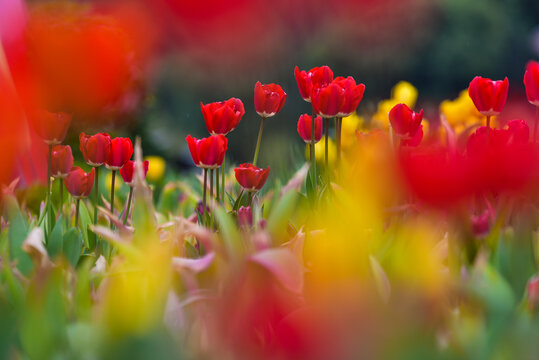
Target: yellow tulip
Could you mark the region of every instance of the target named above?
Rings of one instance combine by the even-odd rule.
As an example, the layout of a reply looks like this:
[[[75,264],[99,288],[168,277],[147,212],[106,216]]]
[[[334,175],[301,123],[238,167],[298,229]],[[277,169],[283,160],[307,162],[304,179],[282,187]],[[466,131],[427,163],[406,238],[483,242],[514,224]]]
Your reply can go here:
[[[449,124],[454,128],[457,133],[475,124],[480,124],[482,119],[481,115],[477,110],[468,94],[468,90],[463,90],[455,100],[444,100],[440,105],[440,113],[444,115]]]
[[[166,168],[166,164],[165,160],[161,157],[157,156],[146,156],[145,159],[149,161],[149,166],[147,176],[148,181],[157,182],[163,178]]]

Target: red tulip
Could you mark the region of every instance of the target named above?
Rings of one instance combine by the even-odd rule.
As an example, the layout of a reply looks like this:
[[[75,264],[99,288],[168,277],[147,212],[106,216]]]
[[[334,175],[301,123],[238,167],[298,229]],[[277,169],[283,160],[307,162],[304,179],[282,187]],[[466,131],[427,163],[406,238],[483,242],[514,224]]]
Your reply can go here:
[[[107,154],[105,165],[108,169],[113,170],[118,170],[125,165],[126,162],[129,161],[133,154],[133,146],[131,140],[128,138],[124,138],[118,137],[111,140],[110,150]]]
[[[319,87],[326,86],[333,81],[333,72],[328,66],[316,67],[308,71],[300,71],[297,65],[294,70],[295,77],[297,82],[300,93],[303,99],[308,102],[311,102],[311,95],[313,87],[317,88]]]
[[[286,99],[286,94],[280,86],[276,84],[267,84],[263,85],[258,81],[255,86],[254,96],[255,110],[260,116],[265,118],[273,116],[282,109]]]
[[[314,88],[311,95],[311,99],[313,107],[316,113],[321,116],[325,118],[331,118],[337,116],[345,101],[343,88],[339,84],[332,82],[331,84],[318,88]]]
[[[539,275],[535,275],[528,281],[527,288],[527,298],[528,306],[531,311],[535,311],[539,306]]]
[[[409,139],[401,139],[400,145],[404,147],[404,146],[411,147],[418,147],[422,140],[424,135],[423,130],[423,125],[420,125],[418,129],[413,137]]]
[[[241,100],[236,98],[232,98],[222,102],[216,102],[205,105],[201,102],[201,108],[207,128],[211,135],[219,135],[217,134],[225,135],[235,129],[245,113],[244,106]]]
[[[539,62],[534,61],[530,61],[527,65],[526,70],[524,77],[524,82],[526,90],[526,94],[529,102],[534,105],[539,107]]]
[[[266,181],[269,174],[270,169],[269,167],[265,169],[259,168],[251,164],[246,163],[241,165],[234,169],[236,178],[239,184],[246,190],[251,192],[254,191],[259,191],[264,185]]]
[[[340,117],[345,117],[349,116],[356,111],[357,108],[363,97],[365,89],[365,85],[361,84],[357,85],[353,77],[349,76],[350,77],[344,78],[340,77],[335,79],[334,82],[341,86],[344,91],[344,100],[342,105],[337,116]]]
[[[134,184],[135,166],[135,161],[130,160],[125,163],[125,164],[120,170],[120,174],[122,177],[124,181],[128,186],[133,186]],[[150,161],[146,160],[143,163],[143,170],[144,178],[145,178],[148,171],[149,166],[149,162]]]
[[[393,107],[389,113],[389,120],[393,130],[395,134],[403,139],[408,140],[413,139],[420,127],[423,116],[423,109],[418,113],[411,110],[407,105],[403,104],[398,104]]]
[[[197,167],[209,169],[214,169],[219,167],[222,165],[227,148],[228,142],[227,138],[222,135],[213,135],[207,138],[197,139],[189,135],[186,138],[193,161]]]
[[[106,133],[99,133],[92,136],[86,135],[85,133],[81,133],[79,137],[80,145],[80,149],[82,153],[86,163],[92,166],[100,166],[104,164],[107,158],[107,154],[109,153],[111,144],[111,140],[110,136]]]
[[[237,219],[238,223],[241,227],[247,227],[252,225],[252,213],[250,205],[246,207],[242,206],[238,209],[237,215]]]
[[[53,177],[58,178],[65,178],[73,167],[73,163],[74,161],[71,148],[69,145],[57,145],[52,148],[51,165],[51,173]]]
[[[479,112],[485,116],[492,116],[497,115],[502,111],[506,101],[508,92],[508,79],[494,81],[490,79],[477,76],[470,83],[468,90],[469,95]]]
[[[301,138],[307,143],[312,143],[312,117],[306,114],[300,116],[298,121],[297,130]],[[322,136],[323,130],[323,122],[321,117],[317,116],[315,120],[315,134],[314,143],[319,142]]]
[[[53,113],[41,110],[43,111],[36,111],[31,118],[31,121],[33,128],[36,132],[44,141],[47,145],[56,145],[62,143],[65,137],[71,121],[71,115],[64,113]]]
[[[90,195],[94,181],[95,173],[94,167],[89,173],[84,172],[80,167],[74,167],[68,174],[65,180],[65,185],[71,195],[76,199],[84,198]]]

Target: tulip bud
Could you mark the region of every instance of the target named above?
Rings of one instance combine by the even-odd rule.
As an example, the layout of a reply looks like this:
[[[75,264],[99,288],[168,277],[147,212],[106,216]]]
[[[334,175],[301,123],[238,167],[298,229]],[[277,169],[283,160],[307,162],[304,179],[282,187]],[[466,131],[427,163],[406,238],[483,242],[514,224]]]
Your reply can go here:
[[[297,65],[294,70],[295,77],[297,82],[300,93],[303,99],[308,102],[311,102],[311,95],[313,87],[320,88],[318,87],[326,86],[333,81],[333,72],[328,66],[316,67],[308,71],[300,71]]]
[[[304,114],[299,117],[297,128],[298,133],[305,143],[313,143],[312,134],[312,117],[306,114]],[[314,143],[319,142],[322,137],[323,129],[323,122],[321,117],[317,116],[315,120],[315,134]]]
[[[106,158],[105,165],[108,169],[113,170],[119,170],[132,157],[133,153],[133,146],[131,140],[128,138],[124,138],[118,137],[111,140],[110,150],[109,151]]]
[[[240,227],[248,227],[252,226],[252,214],[251,209],[248,205],[248,207],[241,206],[238,210],[237,219],[238,219],[238,223]]]
[[[260,116],[265,118],[273,116],[281,110],[285,102],[287,95],[279,85],[275,84],[262,84],[258,81],[255,86],[254,96],[255,110]]]
[[[471,219],[472,231],[477,238],[482,238],[489,234],[490,228],[490,224],[492,216],[492,212],[487,209],[480,215],[477,216],[472,214]]]
[[[270,169],[269,167],[265,169],[259,168],[251,164],[246,163],[241,165],[234,169],[236,178],[239,184],[247,191],[253,192],[254,191],[259,191],[264,185],[266,181],[269,174]]]
[[[504,108],[508,92],[508,79],[494,81],[490,79],[477,76],[471,81],[468,89],[469,95],[478,111],[485,116],[494,116],[499,114]]]
[[[338,117],[345,117],[349,116],[356,111],[357,108],[363,97],[365,89],[365,85],[363,84],[356,85],[356,83],[353,77],[350,76],[346,78],[335,78],[334,82],[338,84],[343,90],[343,102],[339,110]]]
[[[129,160],[120,170],[120,174],[127,185],[132,187],[134,185],[135,169],[135,161]],[[143,163],[143,172],[144,178],[145,178],[148,172],[149,165],[149,161],[145,160]]]
[[[219,167],[222,165],[227,148],[228,142],[227,138],[222,135],[213,135],[207,138],[197,139],[189,135],[186,138],[193,161],[196,166],[201,168],[214,169]]]
[[[64,113],[53,113],[41,110],[43,111],[36,111],[30,119],[33,128],[36,132],[44,141],[47,145],[56,145],[62,143],[65,137],[71,121],[71,115]]]
[[[527,297],[529,309],[532,311],[534,311],[539,308],[539,275],[535,275],[528,281],[527,290]]]
[[[539,62],[533,61],[529,61],[526,67],[526,71],[524,77],[524,82],[526,90],[527,99],[531,104],[539,107]]]
[[[62,179],[66,177],[72,168],[74,161],[71,148],[69,145],[57,145],[52,148],[51,163],[51,175],[56,178],[60,178]]]
[[[109,153],[111,144],[111,140],[110,136],[106,133],[99,133],[92,136],[86,135],[85,133],[81,133],[79,137],[80,145],[80,149],[87,164],[94,167],[103,165],[106,160],[108,152]]]
[[[398,104],[393,107],[389,113],[389,120],[392,128],[395,134],[403,139],[408,140],[413,139],[420,127],[423,116],[423,109],[418,113],[411,110],[407,105],[403,104]]]
[[[94,167],[89,173],[84,172],[80,167],[74,167],[68,174],[65,180],[65,185],[70,194],[76,199],[84,198],[90,195],[94,181],[95,173]]]

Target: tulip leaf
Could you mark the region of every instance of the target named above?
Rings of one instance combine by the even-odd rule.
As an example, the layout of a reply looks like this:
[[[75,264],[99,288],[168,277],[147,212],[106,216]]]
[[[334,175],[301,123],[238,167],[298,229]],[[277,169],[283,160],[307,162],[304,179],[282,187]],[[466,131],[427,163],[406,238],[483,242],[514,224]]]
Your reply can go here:
[[[72,266],[75,267],[77,264],[81,255],[82,248],[83,242],[83,237],[79,229],[75,228],[71,228],[64,234],[63,239],[63,250],[66,257]]]
[[[89,247],[89,241],[88,230],[89,226],[93,223],[88,210],[85,203],[81,200],[79,209],[80,225],[81,233],[86,247]]]
[[[7,196],[4,200],[7,211],[7,217],[10,224],[8,234],[11,259],[16,261],[17,267],[23,275],[27,275],[33,268],[33,264],[28,254],[22,249],[22,245],[29,232],[28,224],[17,203],[16,199],[11,196]]]
[[[292,190],[285,193],[272,208],[272,210],[268,218],[267,224],[267,228],[269,232],[274,238],[278,239],[282,239],[286,235],[287,227],[288,222],[292,215],[293,214],[298,197],[296,191]]]
[[[46,247],[48,253],[50,258],[54,258],[57,255],[62,251],[62,217],[61,215],[49,235]]]
[[[216,206],[213,210],[214,215],[217,222],[219,226],[220,231],[226,247],[228,251],[229,255],[233,256],[241,253],[241,237],[233,220],[230,214],[228,214],[221,206]]]

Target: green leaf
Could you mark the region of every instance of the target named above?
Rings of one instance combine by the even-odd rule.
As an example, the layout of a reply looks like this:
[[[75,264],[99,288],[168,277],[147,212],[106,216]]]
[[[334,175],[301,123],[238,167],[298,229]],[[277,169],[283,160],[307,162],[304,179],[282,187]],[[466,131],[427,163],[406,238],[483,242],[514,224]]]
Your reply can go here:
[[[81,255],[82,248],[83,242],[83,237],[79,229],[76,228],[72,228],[66,232],[63,237],[63,251],[66,257],[74,268],[77,264]]]
[[[290,191],[285,193],[273,207],[271,212],[268,218],[267,225],[267,229],[274,239],[284,239],[286,235],[287,227],[288,222],[292,215],[293,214],[298,197],[296,191]]]
[[[80,222],[81,234],[84,241],[84,245],[85,243],[88,248],[89,246],[89,237],[88,230],[89,226],[93,224],[92,218],[91,218],[88,210],[84,201],[80,202],[79,212]]]
[[[57,255],[62,251],[62,245],[63,241],[62,236],[62,216],[60,216],[53,229],[49,236],[48,241],[46,245],[46,248],[50,258],[54,258]]]
[[[8,232],[9,244],[10,249],[9,250],[11,259],[17,261],[17,267],[23,275],[28,275],[33,268],[33,264],[28,254],[22,249],[22,245],[29,232],[28,224],[25,217],[22,213],[15,198],[11,196],[5,197],[5,202],[7,209],[7,217],[10,224]]]
[[[217,205],[213,210],[215,218],[217,222],[227,249],[230,256],[236,256],[240,254],[242,250],[241,237],[233,220],[231,216],[221,207]]]

